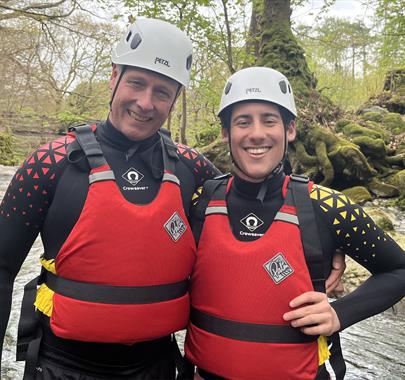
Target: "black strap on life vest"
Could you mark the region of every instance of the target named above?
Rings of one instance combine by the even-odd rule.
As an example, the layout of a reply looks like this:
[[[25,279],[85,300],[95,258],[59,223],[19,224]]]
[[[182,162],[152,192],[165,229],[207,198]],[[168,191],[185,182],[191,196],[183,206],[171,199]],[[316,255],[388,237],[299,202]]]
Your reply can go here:
[[[82,125],[71,127],[68,132],[72,132],[75,134],[76,140],[86,157],[91,169],[97,168],[103,165],[107,165],[107,161],[105,159],[99,143],[95,137],[93,130],[89,124],[82,124]]]
[[[290,181],[288,187],[291,190],[294,202],[297,212],[297,216],[299,221],[301,237],[306,261],[314,289],[316,291],[325,293],[325,280],[323,268],[323,254],[312,202],[309,196],[308,189],[309,178],[306,176],[292,174],[290,177]]]
[[[223,319],[206,313],[193,308],[191,310],[190,319],[193,324],[198,327],[213,334],[236,340],[261,343],[307,343],[316,341],[318,337],[304,334],[299,329],[286,325],[276,325],[252,323],[240,322]]]
[[[205,212],[209,202],[214,199],[216,191],[220,186],[222,188],[219,196],[225,198],[226,192],[226,188],[230,174],[229,173],[216,177],[214,179],[205,181],[203,185],[202,192],[201,196],[195,208],[192,220],[192,229],[193,235],[198,247],[198,245],[202,230],[205,220]]]
[[[68,279],[55,275],[49,271],[44,274],[47,286],[56,293],[72,298],[83,301],[100,303],[117,304],[146,304],[167,301],[181,297],[187,293],[188,287],[188,280],[178,281],[180,282],[159,285],[141,286],[113,286],[77,281]]]

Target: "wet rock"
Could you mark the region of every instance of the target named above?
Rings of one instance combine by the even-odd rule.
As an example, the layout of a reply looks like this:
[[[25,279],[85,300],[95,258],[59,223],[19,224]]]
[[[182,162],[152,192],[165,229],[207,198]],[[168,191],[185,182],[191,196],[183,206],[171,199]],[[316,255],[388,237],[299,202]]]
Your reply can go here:
[[[369,191],[365,187],[361,186],[354,186],[356,187],[349,188],[342,191],[345,195],[349,197],[353,202],[361,205],[367,202],[372,200],[372,197]]]

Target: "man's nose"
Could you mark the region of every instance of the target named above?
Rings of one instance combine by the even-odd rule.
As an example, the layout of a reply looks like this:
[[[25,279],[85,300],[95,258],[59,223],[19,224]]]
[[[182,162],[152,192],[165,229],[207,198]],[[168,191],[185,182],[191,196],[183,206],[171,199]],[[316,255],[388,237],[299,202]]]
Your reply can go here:
[[[151,111],[153,108],[153,93],[151,89],[145,89],[139,96],[138,100],[137,101],[138,106],[145,112]]]

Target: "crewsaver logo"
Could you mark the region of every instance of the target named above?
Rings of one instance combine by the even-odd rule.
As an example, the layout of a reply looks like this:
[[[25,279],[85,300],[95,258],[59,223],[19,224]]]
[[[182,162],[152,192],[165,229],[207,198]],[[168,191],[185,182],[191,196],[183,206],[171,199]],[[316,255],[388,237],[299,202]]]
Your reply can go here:
[[[281,252],[279,252],[271,259],[263,265],[264,268],[276,284],[278,284],[283,281],[294,272],[294,271]]]
[[[144,178],[144,175],[135,169],[136,168],[131,167],[122,175],[122,179],[123,178],[132,185],[135,186]]]
[[[164,227],[174,242],[177,242],[182,235],[183,235],[186,230],[186,225],[177,212],[176,211],[164,225]]]
[[[252,232],[254,231],[264,223],[260,218],[253,213],[250,213],[240,220],[240,221],[248,230]]]

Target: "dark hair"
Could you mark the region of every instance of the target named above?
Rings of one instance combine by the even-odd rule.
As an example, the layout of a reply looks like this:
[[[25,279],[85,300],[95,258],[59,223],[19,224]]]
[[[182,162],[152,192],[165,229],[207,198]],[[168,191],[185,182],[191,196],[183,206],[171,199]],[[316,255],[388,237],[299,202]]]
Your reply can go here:
[[[251,102],[257,100],[245,100],[231,105],[227,107],[221,112],[219,116],[221,123],[222,128],[226,129],[230,129],[229,128],[231,124],[231,116],[233,107],[235,104]],[[294,121],[296,118],[291,112],[282,106],[279,105],[271,102],[265,101],[260,101],[259,99],[259,102],[264,102],[269,103],[277,107],[280,113],[285,129],[287,129],[292,121]]]

